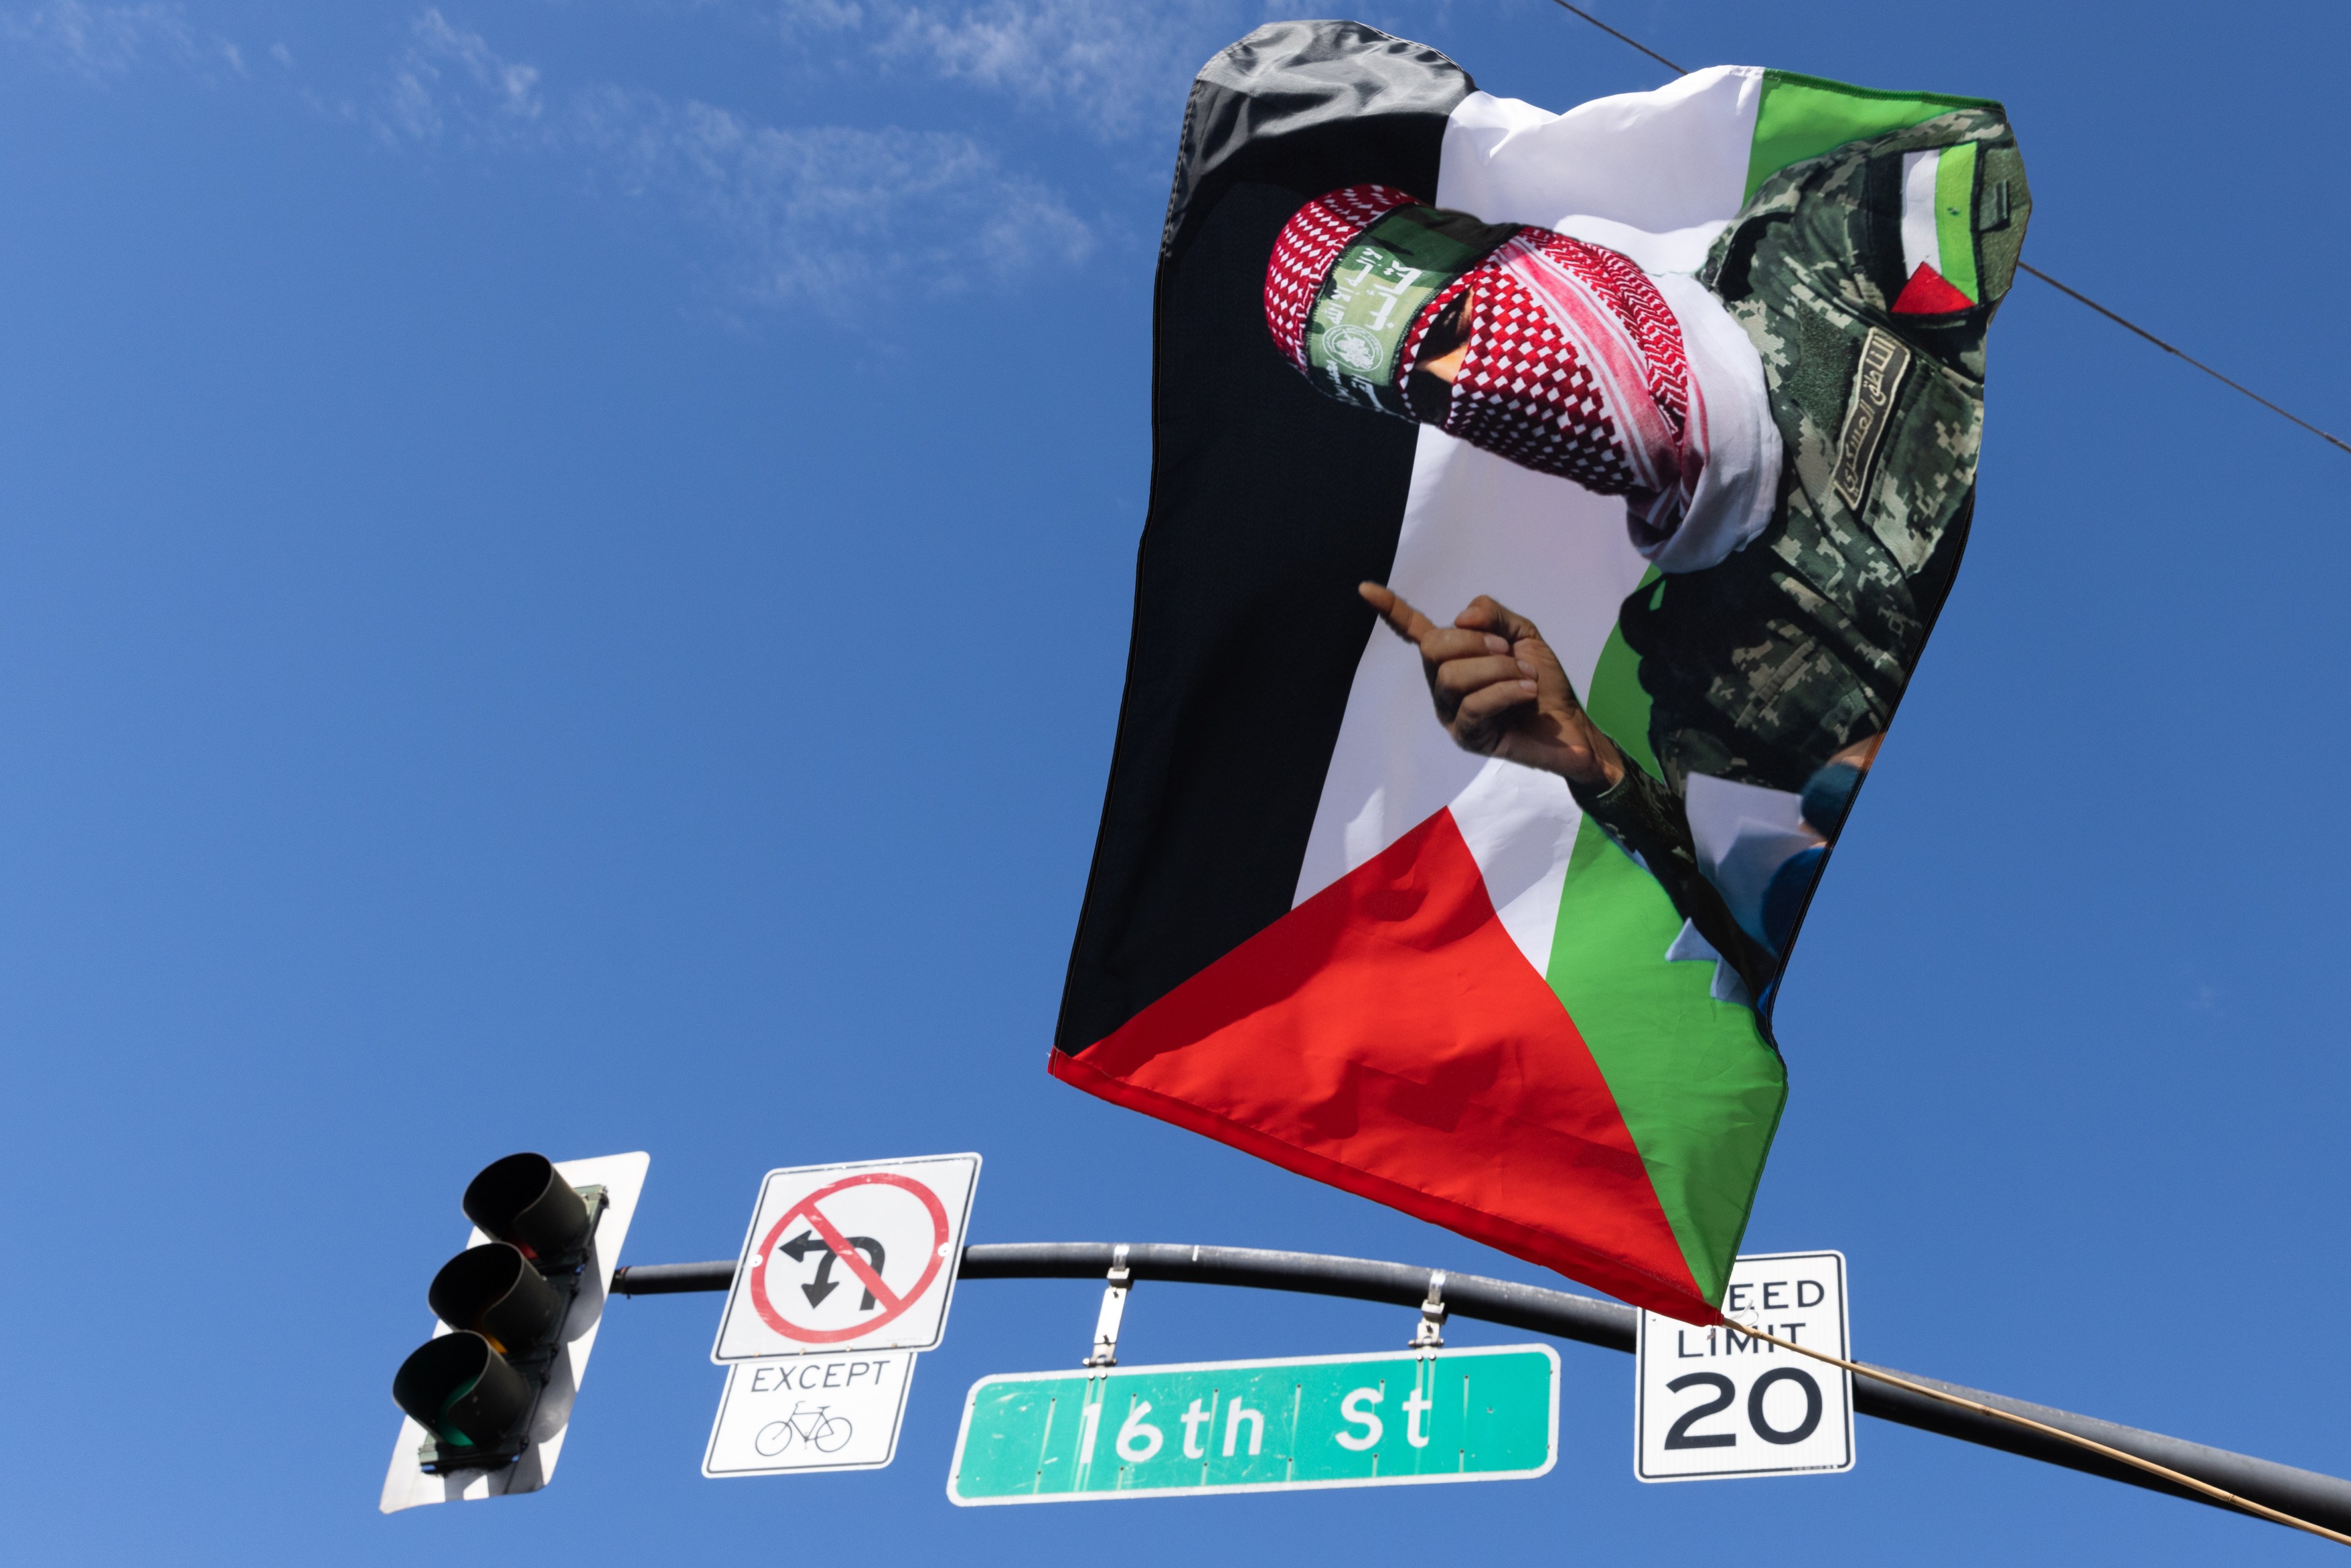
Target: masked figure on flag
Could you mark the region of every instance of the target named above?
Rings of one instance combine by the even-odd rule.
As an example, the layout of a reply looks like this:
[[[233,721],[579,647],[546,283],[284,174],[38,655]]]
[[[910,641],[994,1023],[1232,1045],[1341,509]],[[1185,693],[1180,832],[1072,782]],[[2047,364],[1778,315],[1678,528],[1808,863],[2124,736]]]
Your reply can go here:
[[[1858,142],[1765,184],[1695,276],[1647,273],[1621,253],[1533,225],[1489,225],[1368,183],[1305,204],[1276,238],[1264,305],[1273,340],[1311,383],[1339,400],[1408,418],[1598,494],[1625,496],[1628,540],[1667,580],[1634,592],[1620,615],[1652,705],[1646,739],[1663,778],[1630,762],[1588,716],[1533,625],[1490,601],[1457,627],[1437,627],[1396,596],[1367,584],[1365,597],[1423,651],[1432,691],[1457,742],[1479,752],[1520,749],[1566,778],[1586,812],[1652,872],[1749,996],[1768,997],[1808,897],[1949,581],[1967,522],[1980,426],[1982,337],[1989,317],[1922,258],[1896,272],[1873,225],[1872,186],[1931,206],[1943,151],[1987,162],[2000,226],[2022,235],[2022,169],[1998,114],[1964,109],[1938,118],[1932,136],[1990,135],[1919,149],[1916,133]],[[1702,866],[1682,800],[1695,777],[1702,801],[1722,779],[1775,792],[1784,800],[1767,842]],[[1882,415],[1920,357],[1888,325],[1928,339],[1927,409],[1888,454]],[[1791,374],[1805,342],[1853,339],[1854,388]],[[1782,423],[1797,449],[1821,456],[1782,497]],[[1720,293],[1725,262],[1737,257],[1734,293]],[[1500,646],[1523,638],[1531,661]],[[1530,747],[1534,733],[1573,742]]]
[[[1212,61],[1196,86],[1160,267],[1155,465],[1125,713],[1053,1066],[1062,1078],[1669,1312],[1705,1321],[1718,1305],[1786,1092],[1769,1019],[1802,916],[1949,588],[1972,514],[1986,326],[2012,277],[2030,206],[2021,162],[1999,106],[1727,67],[1559,115],[1479,93],[1444,57],[1349,23],[1269,26]],[[1341,601],[1354,582],[1401,643]]]

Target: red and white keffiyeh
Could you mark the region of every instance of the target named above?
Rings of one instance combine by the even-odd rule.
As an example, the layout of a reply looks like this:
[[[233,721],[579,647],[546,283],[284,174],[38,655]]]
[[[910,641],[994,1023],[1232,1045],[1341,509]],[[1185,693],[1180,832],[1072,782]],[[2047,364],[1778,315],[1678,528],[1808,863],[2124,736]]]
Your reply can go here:
[[[1622,253],[1544,228],[1527,226],[1427,299],[1406,336],[1399,377],[1411,376],[1429,329],[1464,292],[1471,297],[1457,339],[1465,348],[1438,428],[1512,462],[1625,500],[1634,545],[1669,571],[1708,564],[1754,536],[1767,520],[1781,452],[1766,405],[1760,361],[1719,303],[1691,278],[1651,276]],[[1278,236],[1267,272],[1264,308],[1279,348],[1301,371],[1308,371],[1306,339],[1318,297],[1343,254],[1377,218],[1415,199],[1393,188],[1367,183],[1332,192],[1301,208]],[[1730,402],[1709,418],[1708,388]]]
[[[1522,465],[1557,475],[1602,494],[1660,493],[1678,485],[1689,394],[1687,365],[1677,319],[1646,276],[1619,254],[1559,234],[1530,228],[1458,282],[1472,294],[1464,355],[1441,429]]]
[[[1512,461],[1570,479],[1603,494],[1656,493],[1677,487],[1689,395],[1686,359],[1674,313],[1642,270],[1618,252],[1531,226],[1430,299],[1410,332],[1405,361],[1407,373],[1431,321],[1465,289],[1474,299],[1464,327],[1468,348],[1441,428]],[[1316,298],[1344,251],[1375,219],[1415,198],[1392,187],[1364,183],[1331,193],[1301,207],[1278,235],[1267,273],[1265,305],[1269,328],[1286,358],[1304,369],[1306,335]]]

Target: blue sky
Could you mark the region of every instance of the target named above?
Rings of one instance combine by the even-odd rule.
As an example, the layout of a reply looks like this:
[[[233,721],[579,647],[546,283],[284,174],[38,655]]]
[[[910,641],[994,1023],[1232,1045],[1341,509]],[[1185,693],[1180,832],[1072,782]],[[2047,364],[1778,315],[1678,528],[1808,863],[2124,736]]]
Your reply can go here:
[[[2334,1549],[2264,1525],[1865,1420],[1850,1476],[1652,1489],[1630,1478],[1630,1360],[1567,1345],[1559,1469],[1530,1484],[963,1513],[941,1495],[960,1394],[981,1373],[1064,1366],[1084,1348],[1089,1285],[974,1282],[917,1377],[898,1464],[873,1476],[712,1483],[696,1473],[721,1375],[706,1362],[716,1297],[616,1303],[554,1489],[533,1500],[378,1517],[393,1366],[429,1327],[423,1286],[464,1235],[457,1191],[496,1154],[653,1152],[635,1260],[726,1256],[770,1166],[977,1147],[987,1154],[975,1239],[1184,1240],[1330,1250],[1534,1279],[1531,1268],[1052,1083],[1042,1068],[1108,763],[1147,468],[1147,298],[1175,131],[1191,71],[1270,12],[1225,0],[842,0],[0,5],[0,1167],[13,1284],[0,1301],[0,1496],[24,1561],[406,1563],[432,1555],[1161,1563],[1459,1552],[1552,1563],[2289,1563]],[[2026,279],[1995,329],[1980,508],[1959,585],[1812,916],[1778,1014],[1793,1091],[1748,1246],[1844,1250],[1864,1357],[2337,1473],[2351,1468],[2350,1348],[2327,1324],[2346,1289],[2343,870],[2347,459]],[[1689,66],[1731,60],[2006,100],[2038,200],[2030,257],[2329,426],[2351,425],[2342,375],[2342,6],[1984,4],[1956,11],[1625,0],[1602,14]],[[1356,15],[1452,53],[1489,89],[1552,107],[1659,84],[1659,68],[1539,0],[1360,9]],[[1400,1344],[1403,1310],[1146,1285],[1129,1307],[1129,1360],[1330,1353]]]

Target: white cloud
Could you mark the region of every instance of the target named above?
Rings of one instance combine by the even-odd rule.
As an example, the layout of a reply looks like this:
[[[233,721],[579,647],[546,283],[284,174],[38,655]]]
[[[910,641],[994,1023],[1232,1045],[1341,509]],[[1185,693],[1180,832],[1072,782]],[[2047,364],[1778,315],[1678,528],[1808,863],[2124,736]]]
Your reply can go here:
[[[539,73],[428,8],[417,16],[409,44],[394,60],[374,117],[380,135],[397,145],[456,145],[572,165],[591,188],[671,209],[721,238],[715,271],[756,302],[844,305],[878,283],[945,294],[996,284],[1025,270],[1081,263],[1096,243],[1092,229],[1040,181],[1006,170],[993,152],[967,134],[894,128],[768,126],[712,104],[606,84],[548,97]]]
[[[53,68],[96,80],[123,76],[146,58],[190,71],[207,79],[247,74],[240,47],[226,38],[193,28],[186,20],[183,7],[176,4],[89,5],[79,0],[52,0],[32,7],[0,10],[0,34]]]
[[[759,301],[844,304],[883,286],[948,294],[994,284],[1027,270],[1081,263],[1095,244],[1092,230],[1043,184],[1004,170],[992,153],[968,137],[945,132],[842,127],[784,128],[761,125],[705,103],[671,103],[650,94],[606,89],[582,96],[570,117],[569,133],[625,194],[666,199],[729,238],[738,286]]]
[[[1099,135],[1115,137],[1171,124],[1198,68],[1217,49],[1249,28],[1253,9],[1232,0],[1166,0],[1155,5],[1129,0],[984,0],[980,4],[933,5],[872,0],[874,17],[887,31],[875,46],[885,59],[924,64],[941,76],[970,81],[1071,116]]]
[[[888,127],[769,125],[711,104],[611,84],[551,90],[535,64],[507,55],[430,4],[417,13],[373,89],[356,98],[298,78],[286,83],[296,99],[326,120],[368,125],[384,144],[444,155],[536,161],[595,190],[675,214],[717,238],[711,271],[753,301],[842,307],[879,285],[937,295],[993,286],[1027,272],[1081,265],[1097,244],[1096,230],[1040,180],[1009,169],[980,141],[961,132]],[[12,41],[54,66],[99,82],[122,77],[149,57],[201,71],[247,74],[236,45],[193,27],[177,4],[97,5],[62,0],[11,10],[0,0],[0,45]],[[939,68],[992,83],[1014,81],[1022,52],[1043,47],[1038,20],[1016,26],[1007,14],[992,22],[1001,37],[937,22]],[[902,32],[925,16],[893,0],[781,0],[793,25],[810,29],[862,28],[886,4]],[[290,72],[295,57],[281,42],[265,53]]]
[[[475,136],[504,137],[538,121],[543,110],[537,68],[502,58],[480,35],[453,27],[437,7],[428,7],[413,20],[410,45],[394,61],[380,127],[387,135],[435,141],[455,128]]]
[[[863,20],[863,8],[853,0],[782,0],[777,10],[778,20],[788,36],[799,31],[836,32],[858,26]]]

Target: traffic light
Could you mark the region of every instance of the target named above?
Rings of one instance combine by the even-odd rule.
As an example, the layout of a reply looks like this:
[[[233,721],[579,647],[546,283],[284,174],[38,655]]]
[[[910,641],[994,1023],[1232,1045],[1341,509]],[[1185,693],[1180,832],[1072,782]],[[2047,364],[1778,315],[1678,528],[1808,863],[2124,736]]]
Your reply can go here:
[[[382,1503],[386,1511],[417,1503],[537,1490],[551,1472],[648,1160],[641,1154],[556,1165],[542,1155],[517,1153],[481,1169],[464,1191],[461,1207],[476,1228],[473,1245],[448,1260],[432,1279],[425,1298],[441,1328],[400,1365],[391,1386],[394,1401],[416,1426],[394,1457]]]

